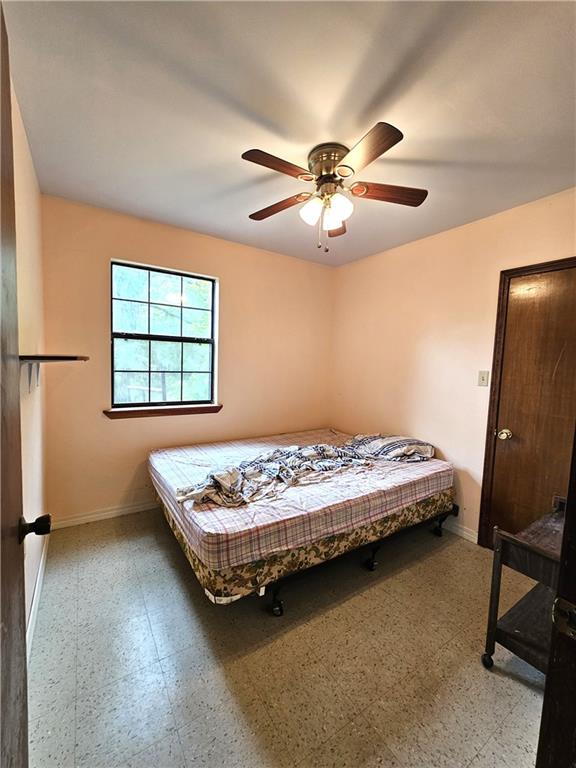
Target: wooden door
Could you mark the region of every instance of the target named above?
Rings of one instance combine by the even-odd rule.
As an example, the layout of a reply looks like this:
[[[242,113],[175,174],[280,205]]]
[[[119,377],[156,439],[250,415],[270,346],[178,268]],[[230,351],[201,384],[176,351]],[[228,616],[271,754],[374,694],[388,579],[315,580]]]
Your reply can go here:
[[[513,533],[523,529],[535,520],[552,511],[554,504],[565,504],[568,486],[573,432],[576,419],[576,258],[502,272],[482,496],[479,543],[491,546],[493,525]]]
[[[7,38],[3,12],[0,5],[1,167],[0,237],[1,286],[0,313],[1,331],[0,396],[1,434],[0,439],[0,470],[1,632],[0,765],[4,768],[24,768],[28,765],[26,652],[23,547],[19,539],[19,523],[22,512],[21,462],[19,392],[20,369],[18,355],[18,339],[16,293],[16,253],[10,83]]]
[[[576,561],[576,440],[575,436],[562,549],[557,600],[555,604],[550,656],[547,675],[536,768],[576,768]]]

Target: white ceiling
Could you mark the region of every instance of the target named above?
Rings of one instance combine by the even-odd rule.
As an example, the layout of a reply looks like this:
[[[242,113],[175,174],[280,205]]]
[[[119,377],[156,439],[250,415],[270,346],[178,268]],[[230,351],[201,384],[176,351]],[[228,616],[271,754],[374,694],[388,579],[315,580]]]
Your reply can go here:
[[[567,2],[319,2],[175,2],[18,2],[5,4],[12,59],[12,73],[42,191],[299,257],[339,264],[444,230],[575,185],[575,4]],[[316,250],[314,229],[303,224],[295,207],[260,223],[249,220],[247,214],[311,186],[241,160],[244,150],[257,147],[303,166],[309,149],[319,141],[336,140],[351,146],[378,120],[390,121],[406,138],[360,175],[364,180],[428,188],[431,194],[419,209],[365,200],[357,202],[347,236],[332,240],[329,254]]]

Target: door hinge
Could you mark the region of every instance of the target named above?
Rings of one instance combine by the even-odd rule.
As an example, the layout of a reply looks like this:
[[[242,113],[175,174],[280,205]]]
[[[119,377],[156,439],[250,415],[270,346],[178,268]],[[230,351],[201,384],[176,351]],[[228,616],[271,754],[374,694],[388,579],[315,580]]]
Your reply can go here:
[[[553,621],[558,631],[576,641],[576,605],[558,596],[554,601],[553,610]]]

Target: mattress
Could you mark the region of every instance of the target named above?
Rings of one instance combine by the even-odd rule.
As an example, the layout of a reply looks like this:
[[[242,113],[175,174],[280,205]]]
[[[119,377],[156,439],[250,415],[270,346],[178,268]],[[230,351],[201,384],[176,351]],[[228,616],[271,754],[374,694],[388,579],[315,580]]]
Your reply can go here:
[[[451,488],[453,484],[453,469],[449,463],[437,459],[416,463],[377,461],[373,465],[347,468],[322,479],[289,487],[280,494],[239,507],[229,508],[210,503],[196,504],[192,501],[176,502],[176,489],[203,480],[212,469],[233,465],[279,447],[325,443],[341,445],[351,436],[329,428],[281,435],[157,450],[149,455],[149,469],[152,481],[173,522],[197,557],[209,568],[217,570],[262,560],[272,555],[306,545],[330,535],[344,533],[379,520],[403,508]]]

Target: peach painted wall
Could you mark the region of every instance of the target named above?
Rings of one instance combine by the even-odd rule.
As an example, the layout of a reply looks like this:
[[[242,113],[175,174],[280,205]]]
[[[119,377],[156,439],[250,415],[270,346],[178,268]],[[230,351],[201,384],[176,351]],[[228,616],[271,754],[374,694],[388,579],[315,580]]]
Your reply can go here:
[[[334,331],[332,341],[332,425],[347,431],[381,430],[389,433],[415,435],[434,443],[457,470],[457,490],[462,511],[459,524],[469,536],[477,531],[489,392],[489,388],[477,387],[477,371],[491,369],[500,270],[576,255],[575,215],[576,209],[575,190],[569,190],[499,214],[338,268],[335,277]]]
[[[329,422],[328,369],[329,338],[332,316],[332,273],[328,267],[57,198],[42,197],[44,266],[45,270],[46,349],[53,353],[89,354],[90,362],[54,365],[45,373],[47,384],[47,508],[59,521],[112,508],[149,503],[154,498],[146,470],[147,455],[153,448],[326,426]],[[101,412],[110,405],[110,260],[119,259],[215,276],[220,280],[219,400],[225,407],[217,414],[109,420]]]
[[[43,237],[47,348],[54,352],[90,354],[90,363],[54,367],[47,371],[47,506],[56,519],[64,520],[105,510],[149,504],[152,496],[145,466],[147,452],[156,447],[309,428],[330,424],[350,432],[371,430],[418,435],[429,440],[456,466],[461,532],[472,537],[477,529],[489,388],[477,387],[477,373],[491,367],[499,274],[502,269],[575,254],[574,220],[575,190],[570,190],[336,269],[325,267],[143,220],[50,197],[43,197]],[[109,261],[116,258],[215,275],[221,281],[220,414],[110,421],[100,412],[109,405]]]
[[[17,101],[13,92],[12,97],[13,138],[15,181],[19,340],[20,352],[32,354],[42,351],[43,343],[43,301],[41,245],[41,216],[39,187]],[[44,392],[43,383],[29,391],[25,367],[21,379],[21,425],[22,447],[23,502],[25,516],[29,521],[44,513],[44,443],[43,426]],[[43,549],[46,540],[40,537],[28,536],[25,541],[25,564],[26,616],[30,617],[30,609]]]

